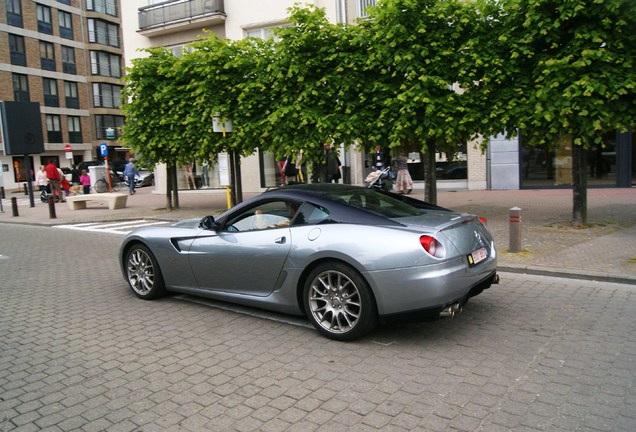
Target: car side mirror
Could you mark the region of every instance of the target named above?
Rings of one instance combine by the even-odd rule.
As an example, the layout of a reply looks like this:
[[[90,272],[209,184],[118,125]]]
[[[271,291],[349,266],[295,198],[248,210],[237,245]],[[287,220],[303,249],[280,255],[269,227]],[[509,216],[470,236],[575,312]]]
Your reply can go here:
[[[199,228],[206,230],[216,230],[218,227],[214,218],[211,214],[202,218],[199,223]]]

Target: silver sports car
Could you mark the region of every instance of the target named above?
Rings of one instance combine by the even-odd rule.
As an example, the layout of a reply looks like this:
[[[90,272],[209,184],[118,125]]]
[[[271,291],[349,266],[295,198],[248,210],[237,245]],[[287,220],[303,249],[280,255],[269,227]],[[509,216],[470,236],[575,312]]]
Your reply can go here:
[[[496,252],[492,236],[478,216],[458,213],[408,197],[378,190],[339,184],[313,184],[289,186],[265,192],[228,210],[217,217],[207,216],[200,220],[186,220],[167,227],[146,227],[135,230],[124,239],[120,251],[122,273],[136,296],[145,299],[157,298],[169,291],[194,295],[291,314],[306,315],[320,333],[334,340],[353,340],[372,330],[378,323],[404,317],[426,319],[457,314],[468,299],[499,281],[496,271]]]

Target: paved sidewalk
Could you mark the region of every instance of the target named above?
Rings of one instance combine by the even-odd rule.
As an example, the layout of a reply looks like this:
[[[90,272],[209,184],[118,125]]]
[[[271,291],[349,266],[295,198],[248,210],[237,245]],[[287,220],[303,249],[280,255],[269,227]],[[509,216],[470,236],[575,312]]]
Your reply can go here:
[[[495,237],[499,253],[499,266],[502,271],[524,272],[538,274],[548,274],[585,279],[636,284],[636,188],[622,189],[605,188],[588,190],[588,226],[578,229],[571,226],[572,204],[572,190],[438,191],[438,204],[459,211],[477,214],[487,218],[489,228]],[[88,209],[72,211],[64,204],[55,206],[55,218],[51,218],[49,206],[39,201],[39,195],[32,208],[26,194],[8,191],[2,203],[4,212],[0,212],[0,223],[13,223],[50,225],[146,218],[165,220],[175,220],[220,212],[227,208],[226,190],[179,191],[179,210],[167,210],[165,195],[155,194],[152,188],[146,187],[129,197],[126,209],[108,210],[106,203],[91,202]],[[522,252],[513,254],[507,252],[509,245],[509,210],[513,207],[522,207]],[[14,196],[18,204],[18,216],[14,216],[11,201]],[[413,196],[424,199],[422,187],[414,189]],[[257,194],[244,194],[244,200]]]

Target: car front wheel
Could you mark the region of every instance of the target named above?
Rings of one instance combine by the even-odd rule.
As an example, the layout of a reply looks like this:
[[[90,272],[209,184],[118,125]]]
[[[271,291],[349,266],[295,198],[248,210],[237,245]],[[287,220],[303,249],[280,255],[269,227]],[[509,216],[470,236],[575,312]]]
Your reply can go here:
[[[367,283],[359,274],[348,266],[341,263],[323,263],[315,268],[310,274],[305,285],[303,295],[305,310],[314,327],[323,335],[331,339],[342,341],[349,341],[360,337],[372,330],[377,325],[377,315],[376,306]]]
[[[153,299],[165,294],[165,286],[161,272],[157,262],[151,251],[145,246],[141,244],[135,244],[128,251],[125,258],[126,278],[131,288],[136,296],[143,299]]]

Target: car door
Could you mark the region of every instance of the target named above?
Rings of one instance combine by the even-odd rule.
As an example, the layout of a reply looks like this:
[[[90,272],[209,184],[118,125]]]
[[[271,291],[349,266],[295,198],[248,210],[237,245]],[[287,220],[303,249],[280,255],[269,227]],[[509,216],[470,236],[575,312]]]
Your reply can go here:
[[[291,247],[291,232],[289,227],[284,225],[276,226],[285,217],[270,213],[258,213],[259,207],[250,209],[228,221],[222,229],[216,233],[204,232],[193,241],[189,253],[191,267],[200,288],[210,290],[261,296],[267,296],[273,291]],[[267,208],[272,209],[271,202]],[[269,222],[264,226],[263,221]]]

